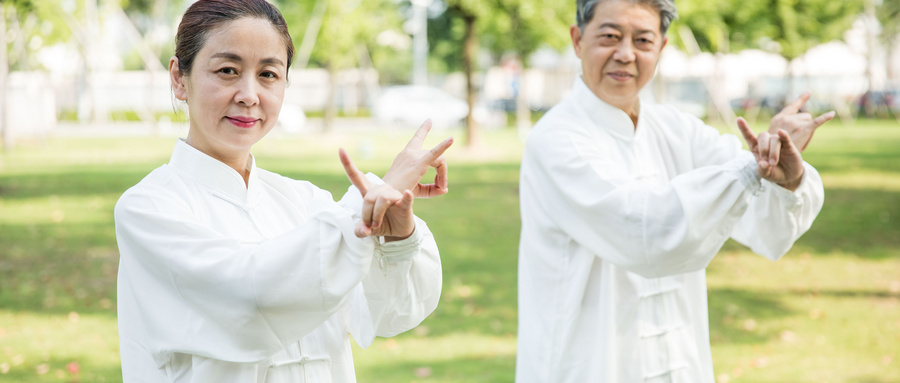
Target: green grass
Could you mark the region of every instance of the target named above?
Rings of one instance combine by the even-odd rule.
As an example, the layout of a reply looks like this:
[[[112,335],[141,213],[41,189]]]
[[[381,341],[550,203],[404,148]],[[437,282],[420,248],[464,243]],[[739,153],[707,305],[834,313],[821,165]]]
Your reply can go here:
[[[826,205],[813,227],[783,260],[772,263],[730,241],[708,269],[711,339],[716,372],[719,382],[900,382],[900,127],[895,122],[859,122],[854,126],[829,125],[819,131],[804,157],[820,170],[826,185]],[[21,141],[12,153],[0,154],[0,381],[47,382],[120,382],[115,311],[115,277],[118,258],[111,210],[120,194],[170,157],[174,137],[107,138],[50,138],[35,142]],[[354,349],[358,377],[361,382],[512,382],[515,360],[516,332],[516,272],[519,223],[518,198],[518,163],[522,146],[513,130],[484,131],[482,148],[465,150],[460,132],[434,131],[429,138],[429,146],[454,133],[460,141],[449,151],[451,194],[431,200],[416,200],[416,213],[429,223],[441,250],[444,268],[444,287],[440,306],[419,328],[391,339],[379,339],[367,350]],[[381,174],[412,132],[383,132],[267,138],[254,149],[260,166],[296,178],[307,179],[339,195],[349,186],[337,159],[337,147],[344,146],[362,169]],[[78,374],[67,372],[67,365],[74,362],[81,368]]]

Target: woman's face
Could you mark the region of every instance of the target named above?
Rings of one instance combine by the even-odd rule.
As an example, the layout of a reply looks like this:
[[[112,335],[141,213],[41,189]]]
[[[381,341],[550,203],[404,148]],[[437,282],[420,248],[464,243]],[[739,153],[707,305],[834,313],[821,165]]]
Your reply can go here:
[[[595,8],[593,18],[585,27],[583,34],[576,25],[570,31],[576,54],[582,61],[583,79],[587,86],[602,100],[625,111],[630,114],[638,100],[638,93],[653,76],[661,51],[667,41],[660,31],[660,15],[649,6],[623,1],[612,0],[600,2]]]
[[[220,160],[248,155],[251,147],[270,131],[276,123],[283,102],[287,71],[287,55],[283,38],[268,21],[260,18],[241,18],[221,25],[209,32],[205,43],[196,55],[189,76],[182,76],[177,69],[177,58],[170,62],[170,71],[176,98],[186,101],[189,109],[190,127],[188,141],[191,145],[209,155]]]

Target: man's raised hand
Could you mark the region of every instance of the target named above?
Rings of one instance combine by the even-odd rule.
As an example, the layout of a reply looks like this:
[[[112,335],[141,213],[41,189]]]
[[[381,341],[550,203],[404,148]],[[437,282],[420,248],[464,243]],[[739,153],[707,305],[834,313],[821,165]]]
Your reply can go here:
[[[757,137],[743,118],[738,118],[737,123],[745,141],[746,141],[758,164],[758,173],[761,178],[768,180],[792,191],[799,187],[804,171],[802,158],[800,152],[794,144],[789,134],[783,130],[778,130],[774,135],[767,132],[762,132]]]
[[[801,152],[806,148],[812,137],[816,129],[820,126],[834,118],[836,112],[832,111],[822,114],[814,119],[810,113],[804,112],[800,112],[802,108],[810,98],[809,92],[805,92],[797,99],[786,106],[777,114],[772,118],[768,132],[773,136],[777,134],[778,130],[783,130],[787,132],[794,144],[798,147]]]

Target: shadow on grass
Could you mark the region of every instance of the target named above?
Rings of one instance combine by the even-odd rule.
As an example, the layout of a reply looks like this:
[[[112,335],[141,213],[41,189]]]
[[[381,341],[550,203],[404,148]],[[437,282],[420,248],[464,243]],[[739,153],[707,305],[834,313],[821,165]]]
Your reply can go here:
[[[105,224],[88,225],[84,224],[56,224],[0,225],[0,242],[5,245],[0,257],[0,307],[12,310],[23,310],[48,313],[66,313],[72,311],[86,313],[95,312],[115,315],[115,286],[118,261],[112,222]]]
[[[0,198],[10,200],[18,200],[31,199],[50,196],[84,196],[114,194],[119,195],[138,182],[153,169],[141,166],[135,166],[133,171],[122,171],[122,167],[117,166],[115,171],[99,169],[95,170],[81,170],[66,172],[0,175]]]
[[[785,307],[779,294],[731,289],[710,289],[708,295],[710,331],[710,338],[712,343],[732,344],[762,344],[779,335],[779,329],[761,329],[757,327],[757,323],[794,314],[792,310]]]
[[[826,255],[836,252],[850,254],[869,259],[879,259],[900,255],[900,193],[892,191],[860,189],[825,189],[825,203],[822,210],[809,230],[795,243],[793,251],[808,251],[816,255]],[[730,240],[722,250],[726,251],[743,250],[743,246]]]

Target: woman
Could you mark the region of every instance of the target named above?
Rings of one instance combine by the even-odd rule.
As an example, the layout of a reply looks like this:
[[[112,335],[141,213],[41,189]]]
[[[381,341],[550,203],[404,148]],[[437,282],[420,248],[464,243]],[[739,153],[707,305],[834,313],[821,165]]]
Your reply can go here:
[[[361,173],[342,150],[339,155],[353,186],[337,204],[330,194],[305,181],[295,181],[258,168],[249,150],[274,126],[281,107],[294,48],[280,12],[263,0],[201,0],[187,8],[176,35],[176,50],[169,67],[174,96],[188,105],[190,122],[187,139],[178,140],[169,163],[158,168],[122,196],[115,208],[117,238],[121,256],[118,281],[118,315],[123,374],[125,382],[355,382],[348,333],[362,348],[371,345],[375,336],[392,336],[415,327],[436,307],[441,287],[441,268],[437,247],[425,223],[413,215],[413,198],[437,196],[447,192],[447,169],[442,154],[453,142],[449,138],[430,151],[420,149],[431,123],[425,122],[382,179]],[[418,182],[430,166],[437,169],[435,184],[421,186]]]

